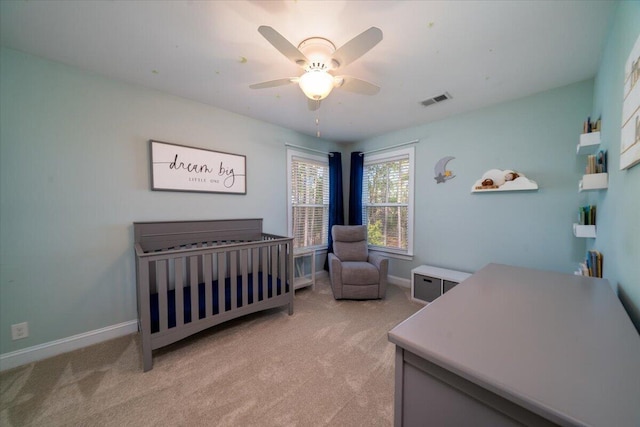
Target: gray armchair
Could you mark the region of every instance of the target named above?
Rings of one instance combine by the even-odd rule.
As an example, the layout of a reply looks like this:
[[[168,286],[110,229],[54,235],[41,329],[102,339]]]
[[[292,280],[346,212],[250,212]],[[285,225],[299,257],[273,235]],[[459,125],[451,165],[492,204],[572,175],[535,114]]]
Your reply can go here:
[[[329,271],[332,290],[335,299],[377,299],[385,297],[387,281],[388,259],[375,255],[369,255],[367,241],[367,226],[340,226],[336,225],[332,227],[333,253],[328,254]]]

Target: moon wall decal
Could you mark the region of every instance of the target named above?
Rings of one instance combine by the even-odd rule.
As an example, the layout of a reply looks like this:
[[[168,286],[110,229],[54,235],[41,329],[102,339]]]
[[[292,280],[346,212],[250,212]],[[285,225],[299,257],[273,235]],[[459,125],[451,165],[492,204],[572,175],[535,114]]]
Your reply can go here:
[[[453,175],[451,170],[446,170],[447,163],[456,158],[451,156],[446,156],[448,157],[444,157],[437,162],[434,168],[435,178],[437,184],[441,183],[445,183],[446,181],[451,179],[455,177],[455,175]]]

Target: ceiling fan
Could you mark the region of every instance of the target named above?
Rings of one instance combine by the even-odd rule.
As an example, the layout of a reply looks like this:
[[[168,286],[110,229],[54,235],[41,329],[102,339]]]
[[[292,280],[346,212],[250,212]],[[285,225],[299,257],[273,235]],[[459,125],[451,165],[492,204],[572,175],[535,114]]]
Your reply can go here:
[[[379,43],[383,39],[382,31],[376,27],[372,27],[355,37],[338,49],[330,40],[320,37],[313,37],[305,39],[296,47],[270,26],[260,26],[258,30],[262,36],[287,58],[305,70],[303,76],[284,78],[251,85],[251,89],[259,89],[268,88],[297,83],[308,98],[308,108],[313,111],[319,108],[321,100],[327,97],[334,87],[355,93],[367,95],[376,95],[381,88],[373,84],[350,76],[339,75],[335,76],[331,73],[355,61]]]

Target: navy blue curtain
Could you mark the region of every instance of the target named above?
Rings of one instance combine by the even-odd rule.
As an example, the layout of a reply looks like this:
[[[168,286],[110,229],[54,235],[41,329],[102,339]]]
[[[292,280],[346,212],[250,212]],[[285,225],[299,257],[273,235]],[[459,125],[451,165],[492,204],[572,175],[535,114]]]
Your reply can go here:
[[[331,152],[328,157],[329,163],[329,219],[328,242],[328,253],[333,252],[333,243],[331,233],[331,229],[333,225],[344,225],[343,189],[342,182],[342,170],[341,153],[337,152]],[[328,256],[325,262],[324,269],[328,271]]]
[[[351,153],[350,174],[349,201],[349,208],[348,221],[349,225],[362,225],[362,202],[363,180],[363,174],[364,154],[360,151]]]

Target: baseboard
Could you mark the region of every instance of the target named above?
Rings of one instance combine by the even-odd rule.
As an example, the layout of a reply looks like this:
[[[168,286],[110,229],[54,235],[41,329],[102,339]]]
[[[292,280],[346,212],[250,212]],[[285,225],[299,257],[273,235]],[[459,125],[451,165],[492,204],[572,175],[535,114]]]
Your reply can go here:
[[[329,274],[326,270],[322,269],[318,271],[316,271],[315,275],[316,279],[327,277],[329,276]]]
[[[411,283],[409,279],[406,279],[401,277],[388,275],[388,283],[407,288],[411,288]]]
[[[133,320],[87,332],[62,339],[34,346],[0,355],[0,371],[11,369],[20,366],[64,353],[82,348],[118,337],[134,333],[138,331],[137,320]]]

